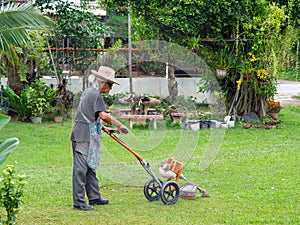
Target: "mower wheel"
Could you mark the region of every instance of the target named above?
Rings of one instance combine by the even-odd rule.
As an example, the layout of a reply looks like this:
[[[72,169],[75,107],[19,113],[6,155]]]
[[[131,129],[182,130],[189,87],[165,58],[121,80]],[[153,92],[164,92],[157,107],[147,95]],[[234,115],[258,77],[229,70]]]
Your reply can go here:
[[[150,201],[155,201],[160,199],[161,193],[161,187],[163,184],[163,182],[159,179],[160,184],[153,178],[151,179],[149,179],[144,186],[144,194],[146,198]]]
[[[179,187],[177,183],[173,181],[168,181],[163,185],[161,193],[161,199],[164,203],[169,205],[171,204],[175,204],[179,198],[180,196],[180,191]]]

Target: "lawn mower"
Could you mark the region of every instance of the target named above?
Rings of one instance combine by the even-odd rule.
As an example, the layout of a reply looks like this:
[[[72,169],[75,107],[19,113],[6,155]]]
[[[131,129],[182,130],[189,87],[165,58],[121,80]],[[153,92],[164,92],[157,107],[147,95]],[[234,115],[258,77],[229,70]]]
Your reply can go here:
[[[196,190],[200,191],[202,197],[208,197],[209,195],[205,190],[199,187],[186,179],[182,174],[183,164],[174,158],[165,159],[159,166],[159,172],[161,176],[167,179],[166,182],[164,182],[156,176],[150,167],[149,163],[145,161],[142,157],[125,144],[120,138],[115,135],[116,131],[115,129],[103,128],[103,131],[109,135],[113,139],[136,157],[142,166],[151,177],[144,185],[144,194],[147,200],[151,201],[155,201],[161,199],[163,203],[168,205],[176,203],[179,197],[189,199],[194,199],[196,196]],[[179,188],[178,183],[179,178],[185,180],[186,182],[183,186]]]

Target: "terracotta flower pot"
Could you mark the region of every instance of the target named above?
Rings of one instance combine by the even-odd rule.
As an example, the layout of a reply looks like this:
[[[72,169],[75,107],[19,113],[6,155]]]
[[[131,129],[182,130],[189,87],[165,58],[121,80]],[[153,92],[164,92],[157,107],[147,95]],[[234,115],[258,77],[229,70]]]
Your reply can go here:
[[[216,69],[216,74],[217,78],[221,79],[225,77],[226,77],[227,71],[224,69]]]
[[[63,120],[63,116],[56,116],[55,115],[54,120],[56,123],[61,123]]]

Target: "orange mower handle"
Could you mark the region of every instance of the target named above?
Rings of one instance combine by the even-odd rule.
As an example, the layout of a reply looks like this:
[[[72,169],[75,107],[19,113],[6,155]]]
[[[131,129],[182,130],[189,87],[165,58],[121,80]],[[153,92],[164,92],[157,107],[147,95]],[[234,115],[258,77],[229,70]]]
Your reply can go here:
[[[144,161],[140,155],[135,152],[129,147],[119,138],[113,133],[116,133],[116,129],[104,128],[102,126],[102,130],[112,138],[118,143],[121,145],[127,150],[131,153],[141,162],[143,162]],[[126,129],[127,133],[129,132]],[[126,133],[125,131],[124,133]]]

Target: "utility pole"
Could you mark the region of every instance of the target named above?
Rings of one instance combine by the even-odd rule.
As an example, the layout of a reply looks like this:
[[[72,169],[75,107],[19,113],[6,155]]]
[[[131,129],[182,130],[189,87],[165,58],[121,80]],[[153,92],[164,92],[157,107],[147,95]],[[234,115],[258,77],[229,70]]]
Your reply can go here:
[[[132,54],[132,50],[131,33],[131,25],[130,8],[130,0],[128,2],[128,63],[129,77],[130,93],[131,95],[133,92],[132,75],[132,57],[131,59]]]

